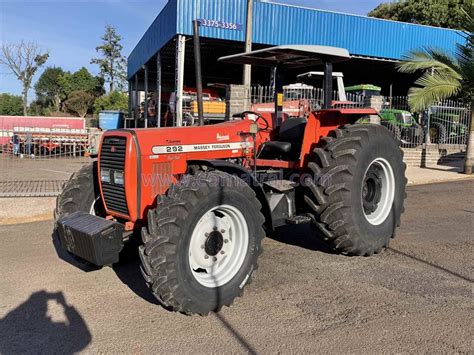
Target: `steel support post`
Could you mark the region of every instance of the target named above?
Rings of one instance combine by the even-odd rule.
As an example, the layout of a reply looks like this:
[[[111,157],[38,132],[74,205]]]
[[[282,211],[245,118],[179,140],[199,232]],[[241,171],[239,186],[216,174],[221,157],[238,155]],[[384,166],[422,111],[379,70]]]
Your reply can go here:
[[[144,72],[144,94],[145,92],[144,99],[144,127],[147,128],[148,126],[148,66],[146,65],[143,66]]]
[[[175,78],[175,88],[176,100],[175,104],[176,124],[178,127],[182,126],[183,120],[183,97],[184,75],[185,49],[185,36],[178,35],[176,42],[176,55]]]
[[[135,86],[134,84],[135,94],[134,113],[135,128],[139,127],[138,126],[139,115],[140,107],[139,99],[138,80],[138,71],[135,75]]]
[[[128,80],[128,118],[130,118],[132,117],[133,107],[133,84],[132,80]]]
[[[161,81],[162,73],[161,54],[159,51],[157,54],[157,61],[156,63],[157,67],[156,88],[156,98],[155,102],[156,102],[157,127],[161,127],[161,101],[162,85]]]

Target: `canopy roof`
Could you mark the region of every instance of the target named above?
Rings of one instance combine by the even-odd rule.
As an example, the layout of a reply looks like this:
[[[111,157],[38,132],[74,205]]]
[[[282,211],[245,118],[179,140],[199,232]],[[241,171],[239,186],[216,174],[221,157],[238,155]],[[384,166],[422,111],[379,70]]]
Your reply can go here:
[[[236,64],[248,64],[256,66],[274,67],[279,66],[283,66],[287,68],[302,68],[321,64],[325,62],[333,62],[331,63],[346,61],[350,59],[349,52],[343,48],[325,46],[309,45],[283,45],[254,51],[227,56],[218,59],[222,62]]]
[[[322,77],[324,76],[324,72],[322,71],[309,71],[311,72],[304,73],[297,75],[297,77],[298,79],[303,78],[310,78],[315,76],[318,77]],[[332,74],[333,78],[337,78],[339,77],[343,78],[344,76],[342,72],[332,72]]]
[[[345,88],[346,91],[359,91],[366,90],[381,91],[381,87],[373,85],[374,84],[361,84],[357,85],[348,87]]]

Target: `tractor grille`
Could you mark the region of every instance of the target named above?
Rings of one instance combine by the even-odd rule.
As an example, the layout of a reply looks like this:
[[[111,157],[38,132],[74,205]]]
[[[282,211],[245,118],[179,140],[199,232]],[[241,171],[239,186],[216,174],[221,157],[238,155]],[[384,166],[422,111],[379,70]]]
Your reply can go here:
[[[126,147],[127,139],[123,137],[112,137],[106,137],[102,143],[100,155],[100,169],[109,169],[111,172],[111,177],[115,171],[125,171]],[[102,191],[107,209],[127,215],[129,215],[129,211],[127,206],[125,188],[124,186],[115,184],[111,178],[110,183],[102,182]]]

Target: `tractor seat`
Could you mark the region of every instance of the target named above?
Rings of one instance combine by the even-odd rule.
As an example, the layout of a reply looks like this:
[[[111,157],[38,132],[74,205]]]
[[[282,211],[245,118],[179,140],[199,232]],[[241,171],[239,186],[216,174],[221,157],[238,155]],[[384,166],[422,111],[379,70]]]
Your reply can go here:
[[[307,119],[303,117],[291,118],[285,120],[279,128],[277,139],[263,143],[259,156],[263,159],[295,159],[300,153],[301,147],[303,140]]]
[[[262,153],[267,153],[273,155],[286,155],[290,153],[292,144],[288,142],[274,141],[269,141],[264,143],[264,145],[262,149]]]

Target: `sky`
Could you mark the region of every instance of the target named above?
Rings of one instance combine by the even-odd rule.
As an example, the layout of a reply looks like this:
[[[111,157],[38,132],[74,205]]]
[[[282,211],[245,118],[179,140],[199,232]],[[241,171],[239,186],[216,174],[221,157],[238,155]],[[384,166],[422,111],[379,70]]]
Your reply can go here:
[[[167,2],[166,0],[6,0],[0,0],[0,43],[15,43],[21,40],[37,42],[41,48],[50,52],[50,56],[45,66],[58,66],[70,71],[75,71],[84,66],[94,74],[98,73],[97,66],[90,64],[90,59],[97,55],[95,47],[100,44],[100,38],[104,31],[104,26],[111,23],[122,37],[122,43],[124,47],[123,54],[128,55]],[[341,12],[364,15],[377,6],[383,0],[272,0],[276,2]],[[21,91],[21,84],[4,66],[0,66],[0,93],[6,92],[19,95]],[[41,75],[42,69],[35,75],[35,81]],[[34,97],[34,90],[30,90],[30,99]]]

